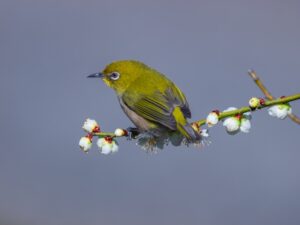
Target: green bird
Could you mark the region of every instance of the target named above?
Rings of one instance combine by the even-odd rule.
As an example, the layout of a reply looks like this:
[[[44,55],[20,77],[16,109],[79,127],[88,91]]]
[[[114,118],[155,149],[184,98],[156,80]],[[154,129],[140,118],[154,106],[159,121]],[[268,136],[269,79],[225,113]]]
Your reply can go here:
[[[88,78],[102,78],[106,85],[112,88],[117,95],[120,105],[125,113],[137,128],[139,133],[147,134],[147,143],[149,147],[158,146],[161,141],[163,146],[166,140],[170,140],[173,145],[180,145],[181,141],[185,138],[188,143],[197,143],[201,139],[199,133],[187,122],[187,118],[191,118],[191,113],[189,105],[183,92],[170,80],[164,75],[141,62],[132,60],[122,60],[113,62],[105,67],[102,72],[89,75]]]

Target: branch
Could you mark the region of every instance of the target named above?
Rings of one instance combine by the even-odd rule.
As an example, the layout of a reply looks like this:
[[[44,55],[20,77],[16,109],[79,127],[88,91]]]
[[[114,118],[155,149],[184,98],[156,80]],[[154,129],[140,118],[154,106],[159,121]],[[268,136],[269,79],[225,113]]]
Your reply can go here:
[[[266,101],[262,104],[257,107],[258,110],[275,105],[279,104],[283,104],[287,103],[300,99],[300,93],[298,94],[292,95],[277,99]],[[225,112],[220,112],[219,116],[219,120],[225,119],[226,118],[235,116],[240,114],[241,115],[247,112],[253,111],[253,109],[252,108],[248,106],[245,106],[238,109]],[[115,133],[111,132],[96,132],[92,133],[93,136],[104,137],[109,136],[114,138],[116,137],[120,137],[127,136],[127,134],[125,134],[122,136],[116,136]],[[196,123],[198,126],[202,126],[206,124],[206,119],[201,119],[190,124]]]
[[[255,83],[263,93],[268,100],[274,100],[274,97],[272,95],[264,85],[254,70],[249,70],[248,73],[251,78],[252,78]],[[296,116],[297,115],[290,113],[288,116],[292,121],[300,125],[300,118]]]

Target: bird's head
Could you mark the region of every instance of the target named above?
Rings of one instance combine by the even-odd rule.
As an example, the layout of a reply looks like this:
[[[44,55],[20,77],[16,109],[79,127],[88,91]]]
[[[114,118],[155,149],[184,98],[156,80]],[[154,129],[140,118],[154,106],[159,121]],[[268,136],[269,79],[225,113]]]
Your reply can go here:
[[[140,62],[132,60],[124,60],[120,61],[117,61],[113,62],[106,66],[102,72],[89,75],[88,77],[91,78],[102,78],[106,85],[112,88],[119,94],[123,93],[128,87],[131,83],[135,81],[138,77],[142,76],[148,70],[150,70],[150,68],[144,64]]]

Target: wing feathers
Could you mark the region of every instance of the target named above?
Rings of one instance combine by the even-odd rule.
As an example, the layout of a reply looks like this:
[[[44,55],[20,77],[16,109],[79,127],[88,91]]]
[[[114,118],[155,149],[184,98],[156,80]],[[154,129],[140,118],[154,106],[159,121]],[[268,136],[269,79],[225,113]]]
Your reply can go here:
[[[174,85],[167,89],[164,93],[157,91],[151,95],[143,95],[139,96],[137,100],[133,100],[137,97],[132,95],[134,94],[131,92],[126,92],[121,96],[123,103],[132,110],[142,117],[146,119],[160,124],[167,127],[172,130],[177,130],[177,122],[172,113],[175,107],[178,106],[186,118],[191,118],[191,113],[188,104],[182,92]]]

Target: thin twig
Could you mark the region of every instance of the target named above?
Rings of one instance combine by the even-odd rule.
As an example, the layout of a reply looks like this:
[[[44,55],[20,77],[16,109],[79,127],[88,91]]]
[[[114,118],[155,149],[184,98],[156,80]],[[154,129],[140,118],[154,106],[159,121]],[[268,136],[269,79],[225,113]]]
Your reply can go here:
[[[249,70],[248,73],[251,78],[252,78],[255,83],[263,93],[268,100],[274,100],[274,97],[272,95],[264,85],[254,70]],[[296,116],[297,115],[290,113],[288,116],[292,121],[300,125],[300,118]]]

